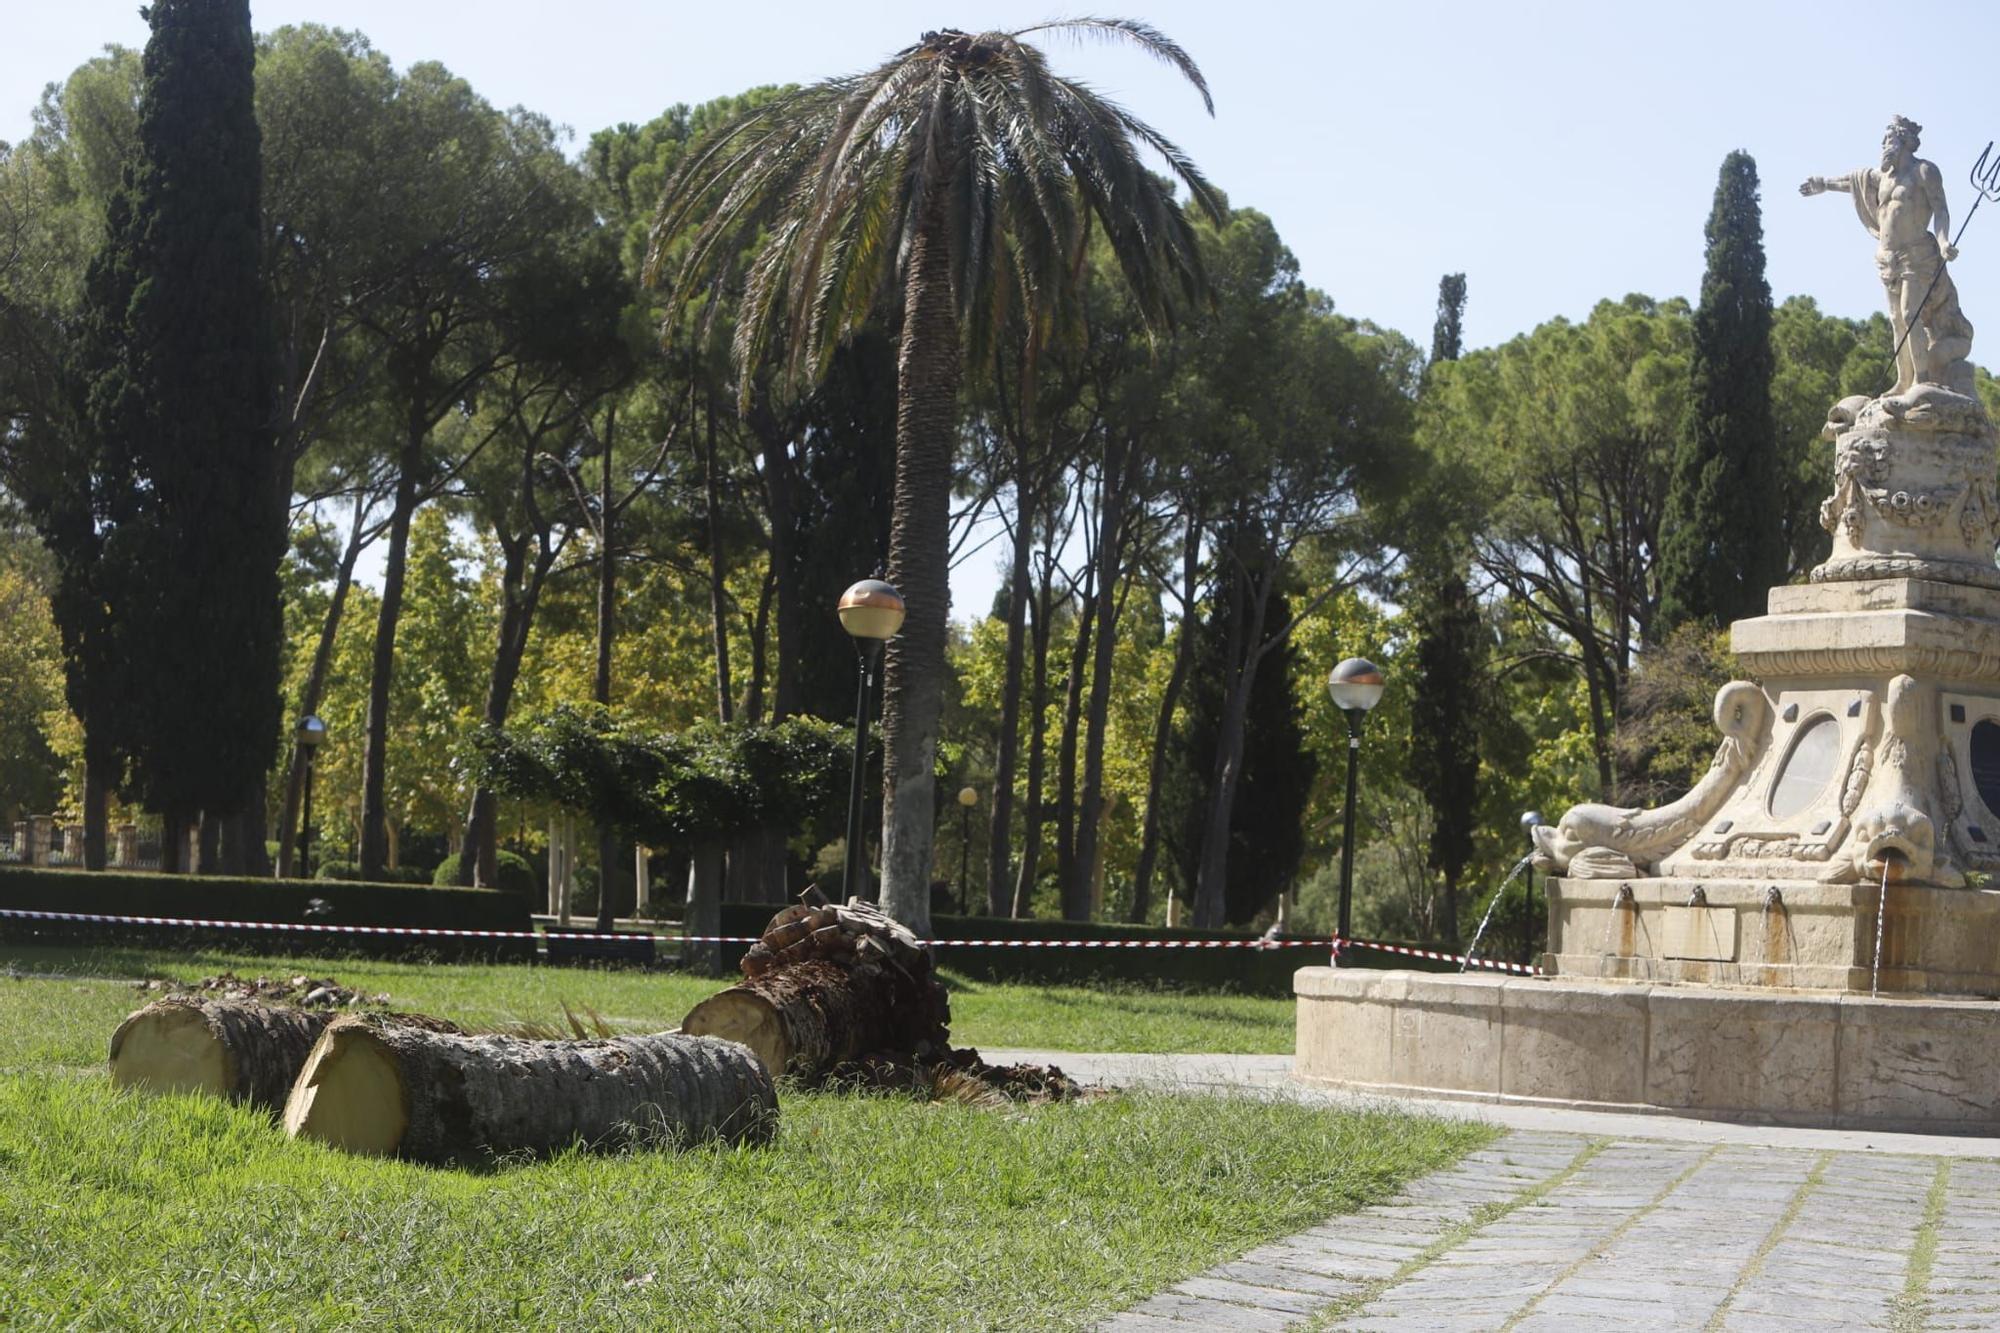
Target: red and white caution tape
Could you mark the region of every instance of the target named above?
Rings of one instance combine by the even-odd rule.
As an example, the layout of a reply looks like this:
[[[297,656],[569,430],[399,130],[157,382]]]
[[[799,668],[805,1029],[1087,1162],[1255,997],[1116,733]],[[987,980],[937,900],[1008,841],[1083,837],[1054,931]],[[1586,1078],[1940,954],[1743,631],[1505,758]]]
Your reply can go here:
[[[1336,957],[1342,948],[1355,948],[1438,961],[1457,963],[1475,968],[1495,970],[1520,975],[1539,975],[1539,969],[1532,966],[1453,954],[1407,946],[1352,939],[1333,941]]]
[[[476,929],[354,925],[313,922],[261,922],[11,909],[0,909],[0,919],[99,924],[304,933],[543,941],[544,932]],[[1326,938],[1133,940],[1129,939],[946,939],[928,940],[933,947],[1131,949],[1204,949],[1227,948],[1261,950],[1303,948],[1331,950],[1337,958],[1342,949],[1361,949],[1444,962],[1468,963],[1464,956],[1406,946],[1353,939]],[[546,937],[566,941],[630,942],[651,937],[682,943],[754,944],[759,937],[716,935],[650,937],[638,932],[609,934],[555,930]],[[1469,966],[1523,975],[1536,975],[1534,967],[1472,957]]]

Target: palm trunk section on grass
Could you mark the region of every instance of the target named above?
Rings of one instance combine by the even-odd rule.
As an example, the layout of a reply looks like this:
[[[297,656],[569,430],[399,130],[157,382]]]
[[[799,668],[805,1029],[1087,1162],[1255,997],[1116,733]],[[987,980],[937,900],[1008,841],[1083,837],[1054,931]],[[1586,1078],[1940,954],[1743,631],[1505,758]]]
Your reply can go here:
[[[476,1161],[512,1154],[548,1156],[577,1144],[591,1150],[629,1146],[679,1146],[718,1139],[726,1143],[765,1142],[775,1131],[778,1109],[772,1080],[750,1049],[736,1043],[676,1033],[585,1041],[550,1041],[441,1033],[370,1016],[348,1016],[329,1026],[308,1058],[284,1108],[285,1132],[361,1154],[391,1155],[422,1162]]]
[[[889,914],[922,935],[930,932],[929,900],[935,816],[935,761],[941,717],[949,604],[949,516],[961,367],[942,199],[931,202],[913,241],[898,367],[897,462],[888,576],[905,599],[908,614],[901,634],[888,644],[883,713],[885,756],[881,902]]]

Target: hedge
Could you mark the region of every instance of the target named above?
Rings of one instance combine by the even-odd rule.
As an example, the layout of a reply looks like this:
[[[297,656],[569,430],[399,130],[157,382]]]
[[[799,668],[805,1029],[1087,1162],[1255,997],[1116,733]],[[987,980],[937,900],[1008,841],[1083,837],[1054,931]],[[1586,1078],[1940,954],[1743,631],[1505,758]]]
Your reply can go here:
[[[1130,984],[1156,984],[1193,990],[1226,990],[1265,995],[1292,995],[1294,974],[1300,967],[1326,965],[1330,955],[1324,948],[1114,949],[945,946],[936,950],[938,965],[968,979],[1083,984],[1108,981]],[[1209,932],[1130,925],[948,915],[933,915],[933,936],[952,939],[1179,940],[1214,938],[1255,940],[1255,932],[1222,930]],[[726,936],[757,936],[780,907],[772,905],[724,904],[721,933]],[[1374,969],[1457,970],[1451,965],[1357,949],[1348,955],[1348,965]],[[748,945],[722,945],[724,968],[733,971]]]
[[[0,867],[0,908],[258,922],[528,931],[532,923],[521,896],[498,891],[356,883]],[[533,941],[442,937],[428,938],[270,930],[209,930],[180,927],[113,926],[0,918],[0,941],[131,943],[179,948],[224,948],[241,951],[392,958],[425,957],[458,960],[533,960]]]

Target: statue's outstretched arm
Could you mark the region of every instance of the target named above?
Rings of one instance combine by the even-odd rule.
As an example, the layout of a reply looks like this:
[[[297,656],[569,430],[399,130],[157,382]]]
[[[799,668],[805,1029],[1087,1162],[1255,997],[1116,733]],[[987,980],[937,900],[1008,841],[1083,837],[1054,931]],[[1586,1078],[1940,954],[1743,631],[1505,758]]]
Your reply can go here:
[[[1831,177],[1811,176],[1799,186],[1799,193],[1804,196],[1811,196],[1830,190],[1840,192],[1852,192],[1854,185],[1854,173]]]

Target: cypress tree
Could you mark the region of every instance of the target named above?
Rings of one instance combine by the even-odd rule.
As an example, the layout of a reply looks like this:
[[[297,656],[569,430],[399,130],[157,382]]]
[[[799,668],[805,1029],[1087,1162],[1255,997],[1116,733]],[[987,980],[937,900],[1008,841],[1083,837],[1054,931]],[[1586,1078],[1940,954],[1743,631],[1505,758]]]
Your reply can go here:
[[[1462,273],[1444,275],[1440,281],[1437,312],[1430,355],[1430,363],[1458,360],[1462,349],[1462,319],[1467,297],[1466,276]]]
[[[1485,636],[1479,609],[1460,571],[1418,573],[1412,578],[1416,668],[1410,691],[1410,740],[1406,772],[1432,813],[1432,829],[1426,863],[1444,879],[1442,938],[1457,944],[1459,881],[1473,853],[1479,790],[1479,701],[1482,695]]]
[[[176,830],[199,814],[233,816],[251,802],[275,756],[280,724],[279,651],[282,629],[277,568],[286,532],[274,441],[267,309],[260,276],[260,137],[254,114],[254,47],[247,0],[157,0],[146,13],[153,31],[144,55],[137,161],[130,164],[102,266],[108,295],[127,290],[117,355],[90,391],[91,418],[105,438],[121,441],[140,483],[143,511],[131,529],[127,624],[147,666],[135,702],[131,775],[140,794]]]
[[[1773,307],[1765,272],[1756,164],[1749,154],[1737,150],[1725,158],[1706,231],[1707,264],[1695,319],[1690,417],[1676,448],[1664,516],[1660,557],[1661,601],[1653,632],[1662,639],[1677,625],[1698,621],[1716,627],[1761,612],[1766,591],[1785,575],[1782,527],[1768,516],[1780,484],[1771,390],[1774,366],[1771,338]]]

